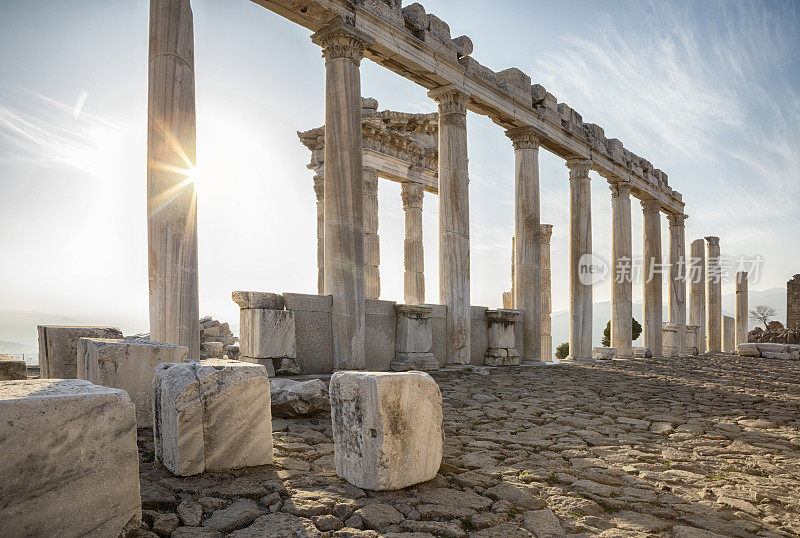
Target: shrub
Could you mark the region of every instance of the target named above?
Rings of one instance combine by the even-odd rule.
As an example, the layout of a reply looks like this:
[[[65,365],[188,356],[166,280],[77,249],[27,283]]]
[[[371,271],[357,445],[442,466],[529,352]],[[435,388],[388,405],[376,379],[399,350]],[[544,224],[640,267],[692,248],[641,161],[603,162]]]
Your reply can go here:
[[[555,353],[556,358],[562,360],[566,358],[569,354],[569,342],[564,342],[557,347]]]
[[[601,341],[601,345],[605,347],[610,347],[611,343],[611,321],[609,320],[603,333],[603,337]],[[642,328],[638,321],[632,318],[632,340],[636,340],[641,334]]]

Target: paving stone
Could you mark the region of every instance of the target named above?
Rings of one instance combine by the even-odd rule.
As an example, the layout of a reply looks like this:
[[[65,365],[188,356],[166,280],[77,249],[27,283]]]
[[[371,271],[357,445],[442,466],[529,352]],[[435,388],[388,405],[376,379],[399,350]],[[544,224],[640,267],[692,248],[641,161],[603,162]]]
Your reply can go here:
[[[262,514],[256,502],[250,499],[241,499],[236,501],[228,507],[214,512],[203,524],[203,526],[209,527],[220,532],[229,533],[235,530],[248,526]]]
[[[366,528],[381,531],[394,524],[400,523],[404,520],[404,516],[391,505],[383,503],[372,503],[354,512],[361,518]]]

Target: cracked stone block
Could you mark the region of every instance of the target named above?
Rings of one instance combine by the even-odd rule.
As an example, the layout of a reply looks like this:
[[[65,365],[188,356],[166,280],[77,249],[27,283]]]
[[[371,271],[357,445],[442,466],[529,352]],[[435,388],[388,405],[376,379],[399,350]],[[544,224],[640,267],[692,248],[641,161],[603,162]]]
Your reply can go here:
[[[611,347],[594,347],[592,350],[592,358],[596,360],[607,360],[612,359],[617,356],[618,352],[617,348]]]
[[[188,476],[207,471],[216,471],[271,464],[273,455],[269,381],[265,367],[259,365],[224,359],[210,359],[201,361],[176,364],[161,364],[156,368],[153,387],[154,393],[153,409],[155,450],[157,459],[175,475]]]
[[[82,337],[114,339],[123,339],[123,333],[115,327],[72,326],[38,325],[38,334],[40,373],[40,378],[76,379],[78,374],[77,365],[77,340]]]
[[[442,400],[438,384],[425,372],[404,372],[400,373],[339,371],[333,374],[330,383],[331,412],[335,450],[334,459],[337,474],[355,486],[370,490],[395,490],[430,480],[436,475],[441,463],[443,443]]]
[[[233,291],[232,298],[241,309],[261,309],[280,310],[284,309],[284,301],[282,295],[266,292],[244,291]]]
[[[79,338],[78,343],[78,377],[99,385],[121,389],[127,392],[135,407],[137,428],[153,427],[152,407],[154,370],[160,363],[182,362],[188,358],[189,347],[154,342],[147,340],[105,339]]]
[[[255,358],[296,358],[296,329],[294,312],[290,310],[250,309],[240,309],[240,353],[244,356]]]
[[[23,359],[15,359],[6,355],[0,355],[0,381],[17,380],[23,380],[27,379],[27,366]]]
[[[138,457],[134,406],[126,393],[118,389],[97,386],[85,380],[36,379],[0,382],[0,452],[3,456],[0,462],[0,533],[4,536],[84,536],[99,537],[129,535],[137,531],[141,521]]]
[[[455,48],[459,57],[463,57],[468,56],[473,52],[473,43],[471,39],[466,35],[462,35],[452,39],[451,42]]]
[[[753,343],[740,343],[738,346],[738,353],[740,356],[751,357],[761,357],[761,352],[758,348],[757,344]]]

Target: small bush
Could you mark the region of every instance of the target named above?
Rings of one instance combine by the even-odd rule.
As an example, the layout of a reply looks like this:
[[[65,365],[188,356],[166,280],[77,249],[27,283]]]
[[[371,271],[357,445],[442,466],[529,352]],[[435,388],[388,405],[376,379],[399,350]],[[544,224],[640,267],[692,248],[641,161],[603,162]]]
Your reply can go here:
[[[566,358],[569,354],[569,342],[564,342],[556,347],[555,355],[557,359],[562,360]]]
[[[610,347],[611,343],[611,320],[609,320],[604,330],[603,335],[601,342],[601,345],[605,347]],[[642,327],[638,321],[632,318],[632,340],[636,340],[640,336],[642,331]]]

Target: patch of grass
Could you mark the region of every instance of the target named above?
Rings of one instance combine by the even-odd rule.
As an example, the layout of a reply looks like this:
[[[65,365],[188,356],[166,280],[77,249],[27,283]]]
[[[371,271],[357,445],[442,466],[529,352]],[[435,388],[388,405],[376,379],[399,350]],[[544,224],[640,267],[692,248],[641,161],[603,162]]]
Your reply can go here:
[[[545,480],[548,484],[552,485],[561,484],[561,480],[560,480],[555,472],[556,471],[550,471],[548,476]]]
[[[514,519],[519,515],[522,513],[513,508],[510,508],[507,513],[510,518]]]
[[[666,460],[661,463],[669,468],[672,464],[672,463],[673,462]]]
[[[578,512],[569,512],[569,516],[570,516],[576,519],[580,518],[585,517],[585,514]]]
[[[765,477],[769,477],[770,475],[770,473],[763,469],[759,468],[757,469],[755,469],[755,473],[759,476]]]
[[[467,532],[471,532],[477,530],[472,520],[471,516],[467,516],[469,517],[461,518],[461,526],[463,530]]]

